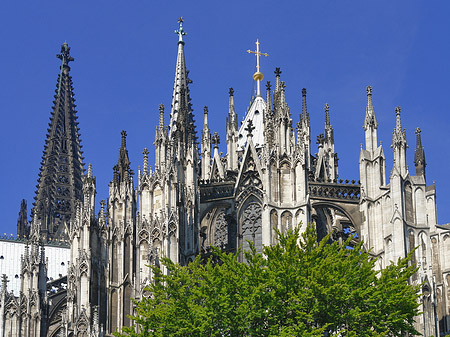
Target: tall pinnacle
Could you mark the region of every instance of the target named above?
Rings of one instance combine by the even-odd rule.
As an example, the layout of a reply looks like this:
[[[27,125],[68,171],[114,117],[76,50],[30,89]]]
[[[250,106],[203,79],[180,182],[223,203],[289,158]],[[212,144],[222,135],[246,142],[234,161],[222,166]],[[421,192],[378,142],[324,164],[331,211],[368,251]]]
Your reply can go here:
[[[34,205],[33,214],[34,221],[40,223],[40,233],[43,239],[61,239],[66,238],[65,228],[74,214],[76,201],[82,201],[82,188],[83,162],[78,125],[75,107],[75,102],[71,78],[69,74],[70,68],[67,64],[75,59],[70,54],[70,48],[66,42],[61,46],[61,53],[56,56],[62,61],[60,73],[58,77],[57,86],[53,109],[44,148]]]
[[[329,105],[327,102],[324,107],[325,115],[325,127],[329,127],[330,125],[329,107]]]
[[[415,135],[416,133],[416,144],[414,161],[416,169],[416,174],[417,176],[421,175],[425,177],[425,170],[426,164],[424,148],[422,144],[421,137],[421,130],[420,128],[416,128]]]
[[[404,129],[402,129],[401,120],[400,115],[401,109],[398,105],[395,109],[396,117],[396,126],[393,132],[392,147],[394,151],[394,164],[401,174],[401,175],[405,175],[407,173],[406,156],[407,141],[406,140],[406,133]]]
[[[126,147],[126,138],[127,134],[125,130],[124,129],[121,133],[121,147],[119,150],[119,154],[118,163],[114,168],[114,173],[115,179],[113,180],[117,180],[120,182],[124,181],[128,182],[130,177],[131,174],[132,176],[132,172],[130,168],[130,163],[128,153],[128,151]]]
[[[374,109],[372,102],[372,88],[371,86],[367,86],[366,90],[367,94],[367,103],[365,119],[364,124],[364,129],[367,131],[369,128],[376,129],[378,125],[377,121],[375,116]]]
[[[306,94],[307,94],[306,88],[303,88],[302,91],[302,119],[305,126],[309,126],[310,119],[307,110]]]
[[[180,114],[182,108],[189,110],[182,113],[190,116],[190,100],[188,84],[192,82],[188,79],[188,72],[186,68],[184,50],[184,44],[183,37],[186,33],[182,25],[183,21],[182,17],[178,20],[179,24],[179,29],[174,32],[179,36],[178,45],[178,51],[177,56],[176,69],[173,92],[171,109],[169,127],[169,138],[172,138],[173,133],[176,131],[177,127],[186,126],[192,121],[181,120],[184,118]]]

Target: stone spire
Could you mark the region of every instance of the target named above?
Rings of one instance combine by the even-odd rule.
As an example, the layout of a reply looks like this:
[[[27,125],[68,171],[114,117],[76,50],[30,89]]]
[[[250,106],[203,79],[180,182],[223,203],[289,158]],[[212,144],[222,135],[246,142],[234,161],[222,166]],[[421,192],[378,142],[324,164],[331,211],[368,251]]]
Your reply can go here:
[[[238,161],[237,155],[236,150],[237,152],[237,133],[238,131],[237,116],[235,112],[234,95],[234,89],[229,87],[229,110],[228,115],[226,119],[226,132],[227,154],[227,168],[230,170],[236,170]]]
[[[416,144],[414,161],[416,169],[416,175],[419,176],[423,176],[425,179],[425,170],[426,164],[424,148],[422,144],[421,137],[421,130],[420,128],[416,128],[415,135],[416,133]]]
[[[27,203],[25,199],[22,199],[18,218],[17,223],[17,233],[18,237],[23,238],[28,237],[29,232],[29,228],[27,214]]]
[[[326,103],[324,107],[325,115],[325,137],[327,142],[334,143],[334,131],[332,126],[330,122],[329,107],[328,103]]]
[[[149,169],[148,156],[149,152],[147,148],[144,148],[143,152],[141,153],[144,155],[143,162],[143,173],[144,175],[148,175],[149,173]]]
[[[188,79],[188,73],[185,62],[184,47],[185,43],[183,40],[183,36],[187,34],[184,30],[183,25],[184,20],[180,17],[179,22],[179,29],[174,31],[179,36],[178,45],[178,49],[174,84],[170,117],[169,130],[169,138],[172,139],[174,132],[184,123],[180,115],[180,110],[185,107],[190,115],[191,108],[188,84],[192,82]]]
[[[127,134],[124,129],[121,133],[121,146],[119,150],[119,154],[118,163],[114,168],[114,182],[122,182],[124,181],[129,182],[132,174],[130,167],[130,163],[128,153],[126,146],[126,138]]]
[[[364,122],[365,138],[366,150],[371,152],[378,148],[377,140],[377,130],[378,124],[376,119],[372,102],[372,87],[368,85],[366,89],[367,95],[367,102],[365,118]]]
[[[406,137],[406,133],[404,129],[402,129],[400,113],[401,109],[398,105],[395,109],[396,117],[396,127],[393,132],[392,146],[394,153],[394,167],[399,171],[402,176],[405,176],[407,172],[406,157],[406,150],[407,146]]]
[[[310,119],[309,114],[307,111],[306,93],[307,94],[306,88],[303,88],[302,91],[302,114],[301,119],[303,123],[305,126],[309,126],[310,124]]]
[[[56,93],[43,153],[34,206],[34,216],[40,223],[41,229],[40,233],[44,239],[62,239],[67,237],[65,230],[65,224],[69,225],[69,221],[73,215],[75,208],[76,201],[82,200],[82,190],[83,162],[78,124],[75,107],[75,102],[69,63],[75,59],[70,55],[70,48],[65,42],[61,48],[61,52],[56,56],[61,60],[60,73],[58,77]]]
[[[201,153],[202,157],[201,162],[202,167],[201,178],[204,179],[210,179],[210,173],[211,151],[211,134],[209,129],[208,116],[208,108],[206,105],[204,108],[204,119],[203,128],[201,132]]]

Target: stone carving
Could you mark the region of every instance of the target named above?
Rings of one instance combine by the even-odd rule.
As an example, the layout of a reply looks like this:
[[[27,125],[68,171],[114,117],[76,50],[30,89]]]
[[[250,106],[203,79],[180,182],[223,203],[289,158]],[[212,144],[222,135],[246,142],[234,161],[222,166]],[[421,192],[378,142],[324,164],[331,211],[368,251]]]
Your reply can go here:
[[[221,247],[225,247],[228,243],[228,224],[225,217],[225,213],[224,211],[220,211],[220,212],[216,217],[214,227],[215,227],[214,238],[214,246]]]

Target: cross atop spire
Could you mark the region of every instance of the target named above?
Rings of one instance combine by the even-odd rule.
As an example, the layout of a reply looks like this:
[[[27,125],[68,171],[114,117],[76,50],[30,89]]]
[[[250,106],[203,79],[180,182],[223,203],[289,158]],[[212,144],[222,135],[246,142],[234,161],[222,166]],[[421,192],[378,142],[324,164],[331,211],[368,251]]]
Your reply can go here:
[[[62,67],[67,66],[69,62],[74,61],[74,59],[70,54],[70,48],[67,43],[68,42],[64,42],[61,46],[61,50],[60,54],[57,54],[56,57],[62,60]]]
[[[262,72],[260,72],[260,66],[259,57],[262,56],[269,56],[267,55],[269,54],[260,52],[259,47],[260,44],[258,39],[257,38],[256,45],[256,51],[247,50],[248,53],[252,53],[256,55],[256,71],[253,75],[253,79],[257,82],[257,96],[261,96],[260,87],[260,82],[263,80],[264,76]]]
[[[183,25],[182,25],[184,21],[183,17],[178,18],[179,28],[180,29],[173,31],[178,35],[179,39],[178,43],[184,43],[183,38],[184,35],[188,35],[187,34],[184,30]]]

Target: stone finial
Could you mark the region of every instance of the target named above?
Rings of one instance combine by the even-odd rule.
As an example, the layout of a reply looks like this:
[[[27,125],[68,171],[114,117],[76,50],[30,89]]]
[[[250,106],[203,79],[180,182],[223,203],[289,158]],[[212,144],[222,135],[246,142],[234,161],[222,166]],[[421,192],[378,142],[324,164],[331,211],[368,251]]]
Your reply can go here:
[[[219,132],[214,132],[213,136],[212,137],[212,143],[214,144],[214,148],[218,148],[218,146],[220,142],[220,137],[218,133]]]
[[[308,115],[307,110],[306,95],[307,93],[306,88],[303,88],[302,91],[302,120],[303,118],[306,123],[308,120]]]
[[[75,60],[74,59],[71,55],[70,57],[70,48],[67,43],[68,42],[64,42],[61,47],[61,51],[60,54],[57,54],[56,57],[60,59],[62,62],[62,67],[68,66],[68,63]]]
[[[148,156],[149,152],[147,148],[144,148],[143,152],[141,153],[144,155],[143,166],[143,170],[145,174],[148,174],[149,165],[148,164]]]
[[[372,108],[373,110],[372,95],[372,88],[371,86],[367,86],[366,88],[367,98],[367,107],[368,109]]]
[[[323,145],[323,144],[325,140],[324,134],[319,134],[317,137],[316,145],[317,144],[319,144],[319,146]]]
[[[274,72],[276,76],[276,77],[280,77],[280,76],[282,72],[279,67],[276,67]]]
[[[396,129],[400,131],[401,131],[402,128],[401,123],[400,112],[401,114],[401,108],[402,107],[398,106],[395,108],[396,118]]]
[[[270,91],[271,89],[271,82],[269,81],[267,81],[266,86],[267,91]]]
[[[229,89],[229,96],[234,96],[234,90],[231,86]]]
[[[127,134],[125,130],[122,130],[121,133],[122,138],[121,141],[121,148],[126,148],[126,140]]]
[[[329,107],[329,105],[327,102],[324,107],[325,115],[325,122],[326,126],[329,126],[330,124]]]
[[[159,104],[159,125],[160,129],[164,128],[164,108],[165,108],[163,104]]]
[[[183,36],[186,35],[188,34],[184,31],[183,24],[184,20],[183,17],[180,17],[178,20],[179,25],[179,29],[174,31],[176,35],[177,34],[179,38],[178,44],[179,43],[183,43],[184,45]]]
[[[252,131],[256,128],[253,125],[253,121],[250,119],[247,126],[244,130],[248,132],[248,137],[251,137],[252,135]]]
[[[421,130],[418,126],[415,131],[416,137],[416,146],[417,148],[422,147],[421,136]]]
[[[93,174],[92,165],[90,162],[88,165],[88,173],[87,177],[89,178],[93,178]]]

